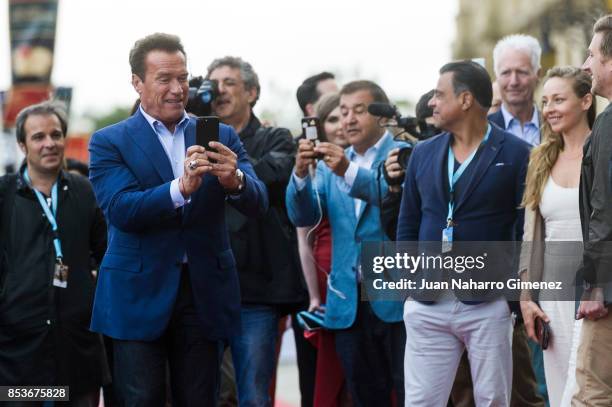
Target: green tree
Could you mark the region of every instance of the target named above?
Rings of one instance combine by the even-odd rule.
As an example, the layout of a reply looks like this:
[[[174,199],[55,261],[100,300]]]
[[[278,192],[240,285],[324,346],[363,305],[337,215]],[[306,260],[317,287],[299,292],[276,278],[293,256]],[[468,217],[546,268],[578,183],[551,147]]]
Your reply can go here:
[[[102,114],[95,114],[91,113],[86,115],[94,122],[94,131],[113,124],[125,119],[130,116],[131,107],[127,106],[116,106],[110,111],[106,113]]]

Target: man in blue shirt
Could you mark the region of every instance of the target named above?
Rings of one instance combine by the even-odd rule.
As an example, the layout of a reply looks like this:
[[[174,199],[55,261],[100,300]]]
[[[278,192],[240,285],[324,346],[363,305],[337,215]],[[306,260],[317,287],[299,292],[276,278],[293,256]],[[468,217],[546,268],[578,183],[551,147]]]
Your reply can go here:
[[[540,141],[540,113],[534,103],[534,95],[541,69],[540,65],[541,47],[536,39],[527,35],[518,34],[505,37],[497,43],[493,53],[494,68],[501,95],[502,103],[500,111],[492,115],[488,118],[503,129],[517,136],[532,145],[538,145]]]
[[[400,145],[388,131],[378,125],[378,119],[367,112],[368,105],[374,102],[388,103],[388,98],[379,86],[369,81],[355,81],[347,84],[340,91],[341,118],[343,129],[351,146],[345,150],[336,144],[320,142],[316,147],[307,139],[300,140],[294,173],[288,186],[286,200],[289,217],[296,226],[308,226],[318,224],[324,214],[329,218],[332,234],[332,265],[328,282],[327,301],[324,325],[335,333],[336,349],[345,374],[348,389],[355,405],[391,405],[392,390],[396,390],[398,405],[403,405],[403,353],[405,341],[401,302],[383,301],[361,301],[359,289],[361,271],[359,265],[361,242],[386,240],[380,221],[380,203],[389,189],[380,169],[390,150]],[[322,158],[318,161],[314,161],[317,154]]]

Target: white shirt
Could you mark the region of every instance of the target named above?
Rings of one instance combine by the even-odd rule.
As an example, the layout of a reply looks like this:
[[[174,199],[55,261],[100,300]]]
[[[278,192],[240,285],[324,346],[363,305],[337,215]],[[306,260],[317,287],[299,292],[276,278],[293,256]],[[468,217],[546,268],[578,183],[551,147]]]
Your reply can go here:
[[[140,104],[139,109],[157,136],[167,156],[172,168],[173,174],[175,178],[171,183],[170,188],[170,193],[175,209],[183,206],[190,201],[185,200],[180,192],[179,185],[179,178],[184,174],[184,162],[186,155],[185,141],[184,132],[189,122],[189,117],[185,111],[182,118],[175,127],[174,133],[171,133],[163,123],[146,113]]]

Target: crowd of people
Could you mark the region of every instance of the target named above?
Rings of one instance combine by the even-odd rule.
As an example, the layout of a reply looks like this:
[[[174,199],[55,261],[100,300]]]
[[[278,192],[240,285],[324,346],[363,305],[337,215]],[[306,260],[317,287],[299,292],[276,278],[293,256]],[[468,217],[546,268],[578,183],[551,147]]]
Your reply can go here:
[[[70,386],[70,406],[97,406],[103,389],[105,406],[272,406],[281,335],[290,324],[295,336],[302,407],[369,406],[612,406],[612,320],[609,313],[612,224],[612,106],[596,115],[595,94],[612,101],[612,14],[597,20],[583,67],[557,66],[542,74],[540,43],[530,35],[514,34],[499,40],[492,55],[496,82],[476,61],[447,62],[417,105],[418,137],[409,136],[367,110],[372,103],[390,104],[386,92],[375,82],[358,79],[340,86],[328,71],[308,78],[297,88],[297,102],[305,117],[319,118],[318,142],[258,119],[253,110],[260,96],[259,78],[252,65],[237,56],[214,59],[204,77],[218,87],[209,108],[220,121],[217,137],[205,146],[197,144],[199,121],[186,107],[190,93],[186,52],[178,36],[156,33],[136,41],[129,55],[132,84],[139,97],[131,117],[92,134],[88,168],[63,159],[68,117],[60,104],[46,102],[24,108],[16,119],[16,138],[26,158],[17,173],[0,177],[0,384],[10,386]],[[392,240],[403,242],[441,242],[445,252],[456,242],[524,242],[515,271],[522,281],[559,281],[576,289],[572,297],[537,296],[525,288],[518,302],[497,295],[487,300],[468,300],[455,290],[410,289],[404,302],[370,298],[362,283],[368,271],[361,264],[363,243]],[[320,315],[321,327],[309,326],[300,315]],[[425,281],[436,282],[437,274],[423,274]],[[533,96],[541,80],[541,101]]]

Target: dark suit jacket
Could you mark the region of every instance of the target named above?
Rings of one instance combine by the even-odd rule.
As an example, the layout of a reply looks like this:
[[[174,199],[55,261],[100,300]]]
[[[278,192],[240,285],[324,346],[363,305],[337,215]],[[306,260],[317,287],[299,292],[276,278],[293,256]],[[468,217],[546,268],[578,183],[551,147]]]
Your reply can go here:
[[[453,238],[455,242],[466,241],[520,241],[522,237],[524,211],[518,208],[522,199],[529,154],[529,145],[513,135],[502,130],[496,126],[492,126],[491,134],[478,156],[471,164],[475,166],[465,190],[456,199],[454,215],[455,224]],[[418,144],[412,154],[406,174],[398,224],[397,241],[418,241],[441,242],[442,231],[446,226],[449,198],[446,161],[451,134],[446,132]]]
[[[206,175],[200,188],[191,197],[191,202],[176,210],[170,196],[170,184],[174,177],[170,163],[157,136],[140,111],[128,119],[93,133],[90,144],[90,176],[97,199],[104,212],[109,232],[108,248],[100,268],[92,318],[92,329],[117,339],[150,341],[159,337],[164,331],[169,321],[178,292],[183,256],[187,254],[194,302],[204,327],[210,339],[228,338],[239,330],[240,293],[234,258],[230,247],[224,214],[226,195],[216,176]],[[239,168],[245,173],[245,188],[238,198],[229,200],[239,211],[254,217],[267,211],[268,201],[265,187],[257,178],[238,137],[231,127],[220,124],[218,140],[237,154]],[[195,120],[191,118],[185,130],[185,149],[195,144]]]
[[[492,123],[498,126],[500,129],[505,130],[505,123],[502,111],[501,112],[501,109],[496,112],[488,116],[488,120]]]

